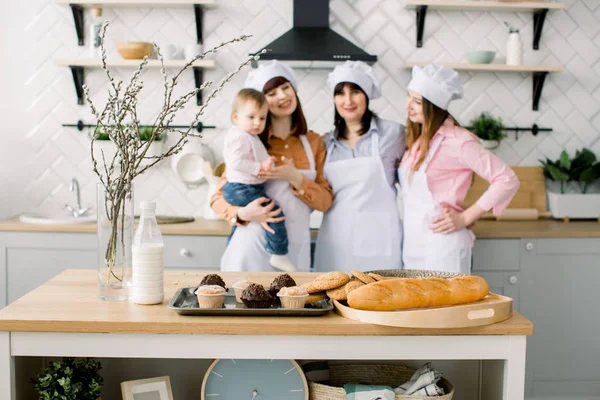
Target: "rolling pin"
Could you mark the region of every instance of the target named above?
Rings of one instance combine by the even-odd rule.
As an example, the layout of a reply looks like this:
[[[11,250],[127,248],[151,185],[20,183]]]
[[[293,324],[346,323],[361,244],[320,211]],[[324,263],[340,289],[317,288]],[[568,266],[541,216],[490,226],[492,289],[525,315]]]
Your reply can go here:
[[[548,212],[541,212],[534,208],[508,208],[499,216],[494,216],[491,212],[485,213],[482,217],[482,219],[512,220],[536,220],[542,217],[550,217],[552,213]]]

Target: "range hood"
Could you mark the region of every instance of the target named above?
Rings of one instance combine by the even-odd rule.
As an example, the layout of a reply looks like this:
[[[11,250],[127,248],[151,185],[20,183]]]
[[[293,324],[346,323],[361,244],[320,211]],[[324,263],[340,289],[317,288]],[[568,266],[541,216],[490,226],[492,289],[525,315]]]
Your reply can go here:
[[[370,63],[377,61],[377,56],[369,54],[329,28],[329,0],[293,0],[293,28],[265,47],[267,52],[259,56],[261,60],[312,61],[324,61],[329,62],[351,60],[358,60]]]

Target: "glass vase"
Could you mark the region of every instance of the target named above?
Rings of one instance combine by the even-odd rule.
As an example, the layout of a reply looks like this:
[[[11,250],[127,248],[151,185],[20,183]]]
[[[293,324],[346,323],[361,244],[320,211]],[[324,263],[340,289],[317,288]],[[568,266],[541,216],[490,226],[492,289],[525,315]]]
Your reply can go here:
[[[99,297],[104,300],[111,301],[124,301],[129,299],[132,285],[132,245],[134,230],[134,213],[133,190],[132,186],[125,184],[121,185],[117,184],[111,186],[110,192],[107,191],[103,184],[99,183],[97,187],[97,268]]]

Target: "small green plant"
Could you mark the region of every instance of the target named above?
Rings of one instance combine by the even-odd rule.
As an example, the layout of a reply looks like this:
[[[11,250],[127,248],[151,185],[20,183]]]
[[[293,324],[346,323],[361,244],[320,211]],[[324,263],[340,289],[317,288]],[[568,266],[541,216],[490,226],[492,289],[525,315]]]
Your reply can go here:
[[[581,150],[577,150],[574,158],[570,158],[566,150],[562,151],[558,160],[552,161],[549,159],[539,161],[543,167],[543,173],[546,178],[555,181],[560,182],[561,193],[565,193],[565,182],[576,182],[579,186],[582,193],[586,193],[589,184],[600,178],[600,162],[597,162],[597,158],[595,154],[588,149],[584,148]]]
[[[43,371],[32,380],[34,387],[38,394],[40,400],[96,400],[100,397],[103,383],[103,378],[98,374],[101,367],[100,363],[91,358],[86,358],[75,361],[75,358],[66,357],[61,361],[51,362]]]
[[[155,127],[144,126],[139,128],[140,141],[149,141],[155,131]],[[96,140],[110,140],[109,136],[101,127],[97,127],[94,134]],[[159,141],[163,139],[162,135],[158,135],[152,140]]]
[[[509,33],[519,33],[519,29],[515,28],[507,22],[505,20],[504,23],[509,29]]]
[[[484,112],[470,122],[471,128],[472,130],[480,139],[492,141],[500,141],[506,136],[503,132],[504,126],[500,117],[496,119],[492,118],[488,113]]]

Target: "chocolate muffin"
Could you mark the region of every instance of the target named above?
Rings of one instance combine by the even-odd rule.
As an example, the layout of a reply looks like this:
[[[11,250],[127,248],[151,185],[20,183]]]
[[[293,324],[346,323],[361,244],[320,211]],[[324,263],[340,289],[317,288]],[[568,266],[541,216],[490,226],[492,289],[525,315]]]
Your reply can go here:
[[[289,274],[285,273],[276,277],[271,284],[268,291],[273,297],[277,299],[277,295],[281,288],[286,287],[292,287],[297,285],[295,281]]]
[[[209,274],[205,276],[204,276],[200,283],[198,287],[202,286],[211,285],[215,285],[223,287],[227,292],[229,288],[226,288],[226,285],[224,281],[219,275],[215,274]]]
[[[249,308],[270,308],[273,303],[273,298],[265,289],[262,285],[258,284],[252,283],[244,290],[241,296],[241,299],[244,305]]]

